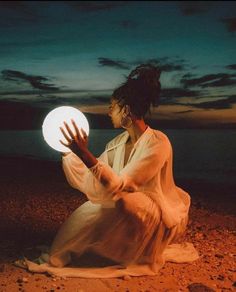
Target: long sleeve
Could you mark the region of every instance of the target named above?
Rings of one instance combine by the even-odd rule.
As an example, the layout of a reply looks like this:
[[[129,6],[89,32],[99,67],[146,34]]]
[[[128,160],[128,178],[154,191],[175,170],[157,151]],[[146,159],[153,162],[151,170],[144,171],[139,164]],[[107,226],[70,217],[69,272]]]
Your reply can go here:
[[[140,157],[132,160],[128,163],[126,167],[122,169],[119,175],[115,174],[113,170],[106,163],[99,161],[91,170],[96,178],[103,186],[103,195],[115,201],[122,197],[125,199],[127,192],[145,191],[145,187],[149,181],[155,178],[161,180],[155,182],[157,189],[149,191],[148,192],[154,201],[158,204],[162,211],[162,220],[169,229],[182,221],[186,216],[188,212],[190,203],[190,198],[188,194],[175,185],[172,174],[172,150],[171,145],[168,139],[162,138],[164,139],[153,139],[151,143],[145,144],[145,147],[141,147],[141,153]]]
[[[63,163],[63,167],[68,181],[73,187],[78,189],[86,195],[91,202],[105,205],[113,204],[121,198],[125,198],[128,192],[147,192],[162,210],[162,217],[166,226],[171,227],[175,225],[185,218],[189,208],[190,202],[190,198],[188,194],[176,186],[173,179],[172,170],[172,147],[167,137],[159,132],[153,134],[150,133],[134,150],[131,154],[131,158],[126,166],[118,171],[114,169],[114,165],[109,163],[109,155],[110,149],[114,150],[114,146],[106,148],[103,154],[98,159],[98,163],[89,170],[76,155],[72,154],[65,158]],[[114,161],[118,162],[122,161],[122,151],[116,151],[113,155]]]
[[[77,189],[86,195],[92,202],[96,203],[100,203],[105,199],[101,196],[96,197],[96,195],[101,188],[101,186],[99,186],[99,183],[90,170],[83,162],[81,159],[72,152],[66,156],[62,158],[62,165],[66,178],[68,182],[73,188]],[[107,156],[105,151],[101,156],[97,158],[99,162],[107,163]]]
[[[151,139],[136,150],[133,157],[129,163],[117,174],[108,163],[108,153],[107,149],[98,159],[98,163],[89,170],[78,157],[72,153],[67,156],[63,159],[63,168],[68,181],[72,187],[77,188],[87,196],[89,200],[95,203],[103,203],[107,201],[113,201],[118,199],[121,192],[134,192],[151,180],[162,167],[170,154],[170,144],[168,139],[164,137],[151,137]]]

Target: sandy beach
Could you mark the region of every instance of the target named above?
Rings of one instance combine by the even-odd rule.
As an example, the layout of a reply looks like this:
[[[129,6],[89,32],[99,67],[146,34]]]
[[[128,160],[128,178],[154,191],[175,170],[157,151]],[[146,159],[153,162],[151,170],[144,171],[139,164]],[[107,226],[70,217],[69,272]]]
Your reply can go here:
[[[0,184],[0,230],[1,234],[0,249],[0,292],[28,291],[34,291],[104,292],[109,291],[139,292],[164,291],[236,291],[236,267],[235,263],[236,255],[236,184],[209,183],[202,181],[176,180],[176,184],[190,193],[192,200],[188,228],[182,240],[192,242],[200,254],[200,259],[190,264],[182,264],[166,263],[157,276],[130,277],[111,279],[58,278],[43,274],[33,274],[11,264],[23,254],[30,253],[32,248],[38,245],[50,244],[60,226],[73,211],[87,200],[85,196],[69,186],[63,174],[60,163],[21,158],[1,157]]]

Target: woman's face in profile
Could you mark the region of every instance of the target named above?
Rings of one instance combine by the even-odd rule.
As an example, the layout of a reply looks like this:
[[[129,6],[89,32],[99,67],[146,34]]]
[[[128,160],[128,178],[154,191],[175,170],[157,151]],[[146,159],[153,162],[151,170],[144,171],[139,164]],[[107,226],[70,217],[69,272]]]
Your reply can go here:
[[[123,112],[122,108],[120,106],[116,100],[112,99],[111,100],[109,108],[109,112],[108,114],[111,118],[114,128],[120,128],[121,126],[121,120]]]

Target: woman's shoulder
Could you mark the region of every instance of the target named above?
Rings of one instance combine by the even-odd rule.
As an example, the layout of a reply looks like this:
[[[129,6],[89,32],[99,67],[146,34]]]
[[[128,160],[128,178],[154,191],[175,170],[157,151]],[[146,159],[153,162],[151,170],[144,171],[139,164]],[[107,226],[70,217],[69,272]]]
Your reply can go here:
[[[159,130],[150,128],[150,131],[151,133],[149,142],[152,143],[157,144],[161,144],[159,143],[163,144],[163,143],[167,145],[167,144],[170,145],[170,141],[167,135],[163,132]]]
[[[169,140],[167,135],[163,132],[160,130],[152,128],[149,127],[149,130],[153,139]]]

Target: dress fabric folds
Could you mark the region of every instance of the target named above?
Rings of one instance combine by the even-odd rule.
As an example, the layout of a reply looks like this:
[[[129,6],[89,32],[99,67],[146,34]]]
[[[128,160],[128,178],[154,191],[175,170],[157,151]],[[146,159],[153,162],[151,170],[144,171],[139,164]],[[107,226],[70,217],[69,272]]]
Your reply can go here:
[[[190,202],[190,195],[175,185],[172,172],[172,148],[167,136],[160,131],[148,127],[135,144],[126,164],[124,166],[125,144],[129,137],[128,131],[124,132],[108,143],[105,150],[98,159],[98,163],[89,170],[75,154],[71,153],[63,157],[63,168],[67,179],[70,185],[87,195],[88,201],[74,211],[60,229],[53,243],[44,263],[39,265],[31,261],[26,260],[28,269],[34,272],[46,272],[59,276],[94,278],[105,278],[120,277],[126,275],[136,276],[147,275],[155,275],[166,261],[181,263],[195,261],[199,256],[192,243],[177,244],[173,242],[184,233],[187,225]],[[91,266],[85,267],[79,265],[80,257],[88,251],[113,261],[110,265],[102,267]]]

